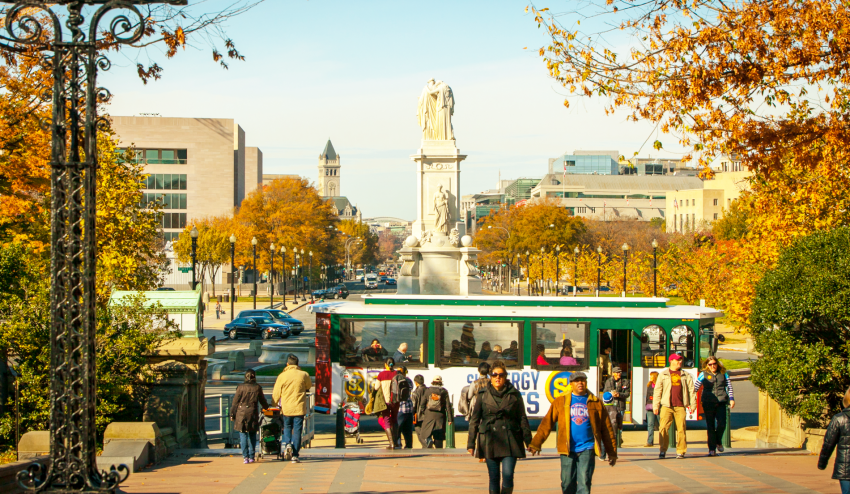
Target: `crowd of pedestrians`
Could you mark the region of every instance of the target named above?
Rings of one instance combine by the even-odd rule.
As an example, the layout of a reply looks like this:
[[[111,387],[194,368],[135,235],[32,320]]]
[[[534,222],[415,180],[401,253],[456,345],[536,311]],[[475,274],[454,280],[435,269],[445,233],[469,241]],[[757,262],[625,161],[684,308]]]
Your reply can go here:
[[[461,391],[459,410],[469,421],[467,452],[487,465],[490,494],[513,494],[516,463],[528,453],[537,455],[553,430],[557,433],[556,447],[560,457],[562,493],[590,494],[597,457],[613,466],[617,462],[623,418],[632,386],[620,367],[611,366],[600,397],[590,392],[584,372],[573,372],[570,378],[570,392],[554,400],[533,436],[526,414],[523,397],[510,381],[505,363],[500,361],[482,362],[478,368],[479,377]],[[696,380],[682,370],[682,356],[673,353],[668,368],[650,374],[645,397],[647,436],[646,446],[653,446],[656,426],[659,432],[659,458],[665,458],[670,440],[669,429],[675,423],[677,458],[684,458],[687,452],[686,421],[687,411],[694,412],[698,395],[706,425],[709,457],[723,451],[722,436],[726,426],[726,411],[735,407],[734,392],[728,373],[716,357],[708,357]],[[383,371],[373,381],[367,413],[377,410],[378,419],[387,436],[387,449],[412,448],[415,433],[422,448],[443,448],[447,429],[454,419],[453,409],[441,377],[435,376],[428,387],[422,374],[409,379],[406,366],[396,366],[395,358],[386,358]],[[276,380],[272,396],[283,417],[282,444],[284,459],[298,463],[304,418],[307,412],[306,394],[311,388],[310,376],[299,368],[297,356],[289,355],[286,367]],[[259,422],[258,405],[265,409],[270,407],[252,369],[248,370],[234,395],[230,416],[239,435],[244,463],[254,463]],[[817,467],[825,470],[832,454],[838,449],[832,477],[839,481],[842,494],[850,494],[850,392],[848,388],[843,399],[844,409],[833,417],[827,430]],[[406,348],[400,347],[396,353],[404,360]]]

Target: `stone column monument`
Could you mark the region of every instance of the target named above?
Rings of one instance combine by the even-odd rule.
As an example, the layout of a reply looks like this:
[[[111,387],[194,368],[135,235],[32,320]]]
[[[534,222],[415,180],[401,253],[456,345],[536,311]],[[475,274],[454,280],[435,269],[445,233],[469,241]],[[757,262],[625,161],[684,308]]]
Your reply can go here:
[[[423,89],[418,102],[417,118],[422,132],[421,148],[410,158],[417,164],[417,218],[413,225],[412,235],[406,239],[404,246],[400,251],[403,262],[398,289],[398,294],[472,295],[481,293],[481,283],[474,265],[478,250],[472,247],[472,238],[465,234],[465,223],[460,216],[460,164],[466,157],[457,150],[451,119],[454,112],[455,100],[451,88],[444,82],[431,79]]]

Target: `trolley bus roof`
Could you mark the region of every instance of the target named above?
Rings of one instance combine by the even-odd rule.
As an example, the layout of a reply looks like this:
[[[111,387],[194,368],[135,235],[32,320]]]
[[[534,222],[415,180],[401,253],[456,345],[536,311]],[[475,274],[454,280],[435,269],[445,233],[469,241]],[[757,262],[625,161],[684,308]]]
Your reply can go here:
[[[434,316],[436,311],[442,316],[535,318],[544,317],[589,318],[610,317],[680,319],[707,319],[723,317],[723,312],[717,309],[699,306],[668,306],[666,298],[579,297],[575,298],[556,297],[443,296],[363,295],[365,304],[350,302],[331,302],[308,305],[307,310],[312,313],[326,313],[342,315],[385,315]]]

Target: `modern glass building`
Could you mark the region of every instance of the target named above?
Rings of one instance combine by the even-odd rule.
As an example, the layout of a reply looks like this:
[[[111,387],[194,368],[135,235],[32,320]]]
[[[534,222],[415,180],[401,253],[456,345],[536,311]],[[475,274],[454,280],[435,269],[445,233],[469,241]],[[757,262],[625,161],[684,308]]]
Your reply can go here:
[[[577,155],[563,155],[557,158],[552,161],[550,173],[555,174],[563,174],[566,167],[566,174],[612,175],[619,175],[619,163],[608,154],[590,155]]]

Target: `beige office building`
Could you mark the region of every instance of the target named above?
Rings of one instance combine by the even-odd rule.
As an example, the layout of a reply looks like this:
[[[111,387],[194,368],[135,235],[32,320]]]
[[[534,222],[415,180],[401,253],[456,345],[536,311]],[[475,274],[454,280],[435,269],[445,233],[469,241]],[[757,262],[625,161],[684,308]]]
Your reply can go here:
[[[678,190],[668,195],[666,202],[667,217],[666,226],[668,232],[686,232],[698,229],[710,229],[712,222],[722,218],[724,210],[729,208],[734,201],[740,197],[741,192],[749,188],[749,178],[753,174],[748,171],[736,171],[728,172],[716,171],[713,179],[702,181],[702,187]],[[740,165],[729,163],[727,169],[734,167],[740,169]]]
[[[263,154],[257,147],[246,147],[245,131],[232,119],[174,118],[147,116],[112,116],[113,126],[122,148],[133,147],[136,151],[136,159],[145,164],[145,170],[149,175],[144,192],[143,202],[163,201],[162,230],[166,241],[176,238],[186,225],[196,218],[231,214],[246,196],[263,183]]]

